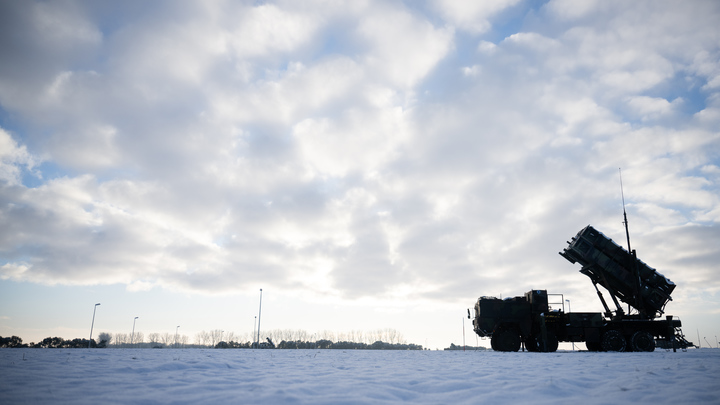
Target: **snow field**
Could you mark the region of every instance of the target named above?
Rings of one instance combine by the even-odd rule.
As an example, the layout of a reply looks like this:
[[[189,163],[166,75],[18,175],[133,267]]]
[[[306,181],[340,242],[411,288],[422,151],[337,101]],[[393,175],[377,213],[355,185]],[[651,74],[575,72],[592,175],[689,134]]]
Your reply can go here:
[[[194,403],[388,404],[395,403],[445,404],[512,403],[551,404],[683,403],[706,404],[720,403],[720,349],[706,349],[672,352],[661,350],[651,353],[598,353],[562,351],[554,353],[504,353],[488,351],[387,351],[331,350],[93,349],[0,349],[0,404],[70,403],[93,404],[137,403],[141,404]]]

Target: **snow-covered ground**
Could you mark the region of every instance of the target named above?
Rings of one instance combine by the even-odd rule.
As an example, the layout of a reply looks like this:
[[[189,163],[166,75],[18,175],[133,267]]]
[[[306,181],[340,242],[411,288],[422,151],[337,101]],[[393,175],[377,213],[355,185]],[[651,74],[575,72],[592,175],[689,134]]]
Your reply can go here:
[[[71,403],[250,403],[377,404],[402,402],[440,404],[472,403],[593,404],[637,403],[674,404],[684,403],[703,404],[720,403],[720,349],[693,349],[686,352],[620,353],[561,352],[551,353],[504,353],[488,351],[351,351],[333,350],[91,349],[0,349],[0,404]]]

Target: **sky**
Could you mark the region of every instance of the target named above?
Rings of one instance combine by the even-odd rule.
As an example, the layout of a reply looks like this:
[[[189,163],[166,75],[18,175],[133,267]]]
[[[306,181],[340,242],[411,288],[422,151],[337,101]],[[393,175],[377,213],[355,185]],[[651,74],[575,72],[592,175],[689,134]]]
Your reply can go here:
[[[193,340],[199,331],[221,330],[248,337],[255,328],[262,288],[261,330],[305,330],[314,334],[397,329],[406,341],[433,348],[477,341],[466,313],[480,296],[515,297],[535,288],[563,295],[573,311],[602,312],[591,281],[557,253],[588,223],[624,246],[623,196],[633,247],[641,259],[678,285],[665,312],[680,318],[691,341],[720,335],[720,8],[717,1],[572,1],[568,0],[282,1],[0,1],[0,336],[18,335],[27,343],[51,336],[88,338],[90,332],[127,333],[181,333]]]

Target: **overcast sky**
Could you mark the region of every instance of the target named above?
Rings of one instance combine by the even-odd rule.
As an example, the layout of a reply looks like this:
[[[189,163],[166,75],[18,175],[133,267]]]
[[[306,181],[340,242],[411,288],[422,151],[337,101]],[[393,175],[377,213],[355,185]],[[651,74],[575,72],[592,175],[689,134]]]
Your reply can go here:
[[[462,342],[463,319],[479,295],[514,296],[534,288],[565,294],[574,311],[603,311],[590,280],[557,253],[588,223],[625,246],[620,181],[620,167],[633,247],[640,258],[678,285],[666,313],[681,317],[691,341],[720,334],[720,3],[716,1],[549,1],[513,0],[341,1],[0,1],[0,334],[36,341],[48,336],[88,337],[94,304],[99,303],[94,332],[129,333],[135,316],[143,333],[180,331],[191,338],[201,329],[251,333],[263,288],[262,328],[344,331],[395,328],[410,342],[436,348]],[[476,343],[469,321],[465,320],[468,343]]]

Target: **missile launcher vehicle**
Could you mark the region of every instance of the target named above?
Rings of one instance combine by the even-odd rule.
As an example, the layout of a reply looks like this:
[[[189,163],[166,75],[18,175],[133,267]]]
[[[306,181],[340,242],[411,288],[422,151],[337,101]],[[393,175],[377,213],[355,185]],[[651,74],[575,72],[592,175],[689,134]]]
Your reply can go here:
[[[546,290],[532,290],[521,296],[503,299],[491,297],[480,297],[476,303],[473,324],[474,331],[481,337],[490,337],[492,349],[499,351],[518,351],[522,346],[529,351],[552,352],[557,350],[559,342],[585,342],[588,351],[653,351],[656,346],[665,348],[684,349],[692,345],[682,334],[681,321],[669,315],[662,318],[666,304],[670,301],[675,284],[637,258],[635,251],[626,250],[589,225],[576,234],[560,254],[570,262],[582,264],[580,272],[590,278],[605,309],[604,313],[579,313],[565,312],[563,294],[548,294]],[[616,309],[611,310],[597,285],[607,290]],[[620,301],[628,305],[628,311],[623,311]]]

